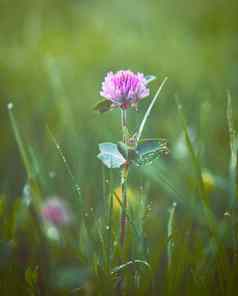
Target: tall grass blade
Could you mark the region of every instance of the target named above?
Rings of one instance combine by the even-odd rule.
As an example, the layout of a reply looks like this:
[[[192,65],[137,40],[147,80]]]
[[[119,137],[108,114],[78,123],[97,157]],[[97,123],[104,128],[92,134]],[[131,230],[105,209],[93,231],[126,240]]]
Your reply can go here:
[[[167,253],[168,257],[168,268],[170,268],[172,260],[172,253],[174,245],[173,236],[173,228],[174,218],[175,210],[177,205],[175,201],[170,208],[169,211],[169,217],[167,229],[168,237]]]
[[[26,171],[27,177],[27,182],[30,188],[31,193],[34,198],[34,206],[38,207],[41,199],[41,192],[34,173],[34,169],[31,163],[30,159],[30,155],[27,150],[18,128],[17,122],[14,115],[13,110],[13,103],[10,102],[8,105],[8,110],[12,128],[14,133],[14,134],[22,160]]]
[[[233,208],[236,201],[236,180],[237,172],[236,174],[237,164],[237,155],[238,141],[236,132],[234,128],[232,106],[231,96],[229,92],[227,95],[227,114],[228,128],[230,140],[230,152],[229,173],[229,202],[229,208]]]
[[[140,125],[137,135],[137,143],[140,139],[143,131],[147,120],[156,101],[158,99],[159,95],[161,92],[168,78],[169,77],[165,77],[156,93],[150,104],[148,108]]]
[[[56,148],[59,154],[59,155],[63,162],[66,170],[71,179],[73,186],[74,190],[81,200],[81,192],[79,184],[78,184],[70,166],[70,165],[65,156],[63,150],[59,144],[49,128],[48,126],[47,129],[47,130],[50,137],[55,145]]]
[[[19,131],[18,127],[13,111],[14,106],[13,103],[10,102],[7,107],[8,107],[8,111],[14,135],[18,146],[23,163],[27,173],[28,179],[32,179],[33,175],[30,162],[29,157],[22,138]]]
[[[190,137],[188,128],[184,114],[182,106],[177,97],[176,99],[177,107],[181,124],[182,124],[183,132],[184,132],[185,140],[187,147],[191,157],[192,162],[198,181],[199,190],[201,199],[203,203],[208,207],[204,185],[202,178],[202,172],[198,157],[197,156]]]
[[[199,193],[200,199],[203,209],[204,216],[206,220],[205,220],[208,227],[215,237],[217,236],[217,229],[216,220],[214,215],[212,211],[210,210],[206,192],[205,190],[203,181],[202,176],[202,171],[199,160],[192,143],[189,133],[188,128],[183,110],[182,106],[178,99],[179,98],[176,98],[176,102],[180,120],[182,125],[185,137],[185,141],[191,158],[194,170],[195,171],[198,183]]]

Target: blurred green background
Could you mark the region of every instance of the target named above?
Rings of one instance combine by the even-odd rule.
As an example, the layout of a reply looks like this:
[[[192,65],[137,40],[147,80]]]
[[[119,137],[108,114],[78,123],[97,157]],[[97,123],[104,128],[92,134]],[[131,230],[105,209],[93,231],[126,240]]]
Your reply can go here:
[[[160,106],[154,109],[145,133],[150,136],[167,137],[172,151],[182,130],[177,121],[175,95],[181,99],[190,125],[203,142],[205,152],[202,158],[205,167],[216,170],[221,175],[226,174],[229,152],[226,117],[226,91],[230,91],[233,98],[233,108],[236,108],[238,63],[238,21],[237,16],[238,2],[234,0],[192,1],[151,0],[134,1],[95,1],[91,0],[45,1],[13,1],[1,0],[0,5],[0,133],[1,137],[0,156],[1,169],[0,174],[0,193],[7,193],[14,197],[20,193],[26,180],[25,174],[11,128],[7,112],[7,102],[13,102],[20,131],[32,157],[32,161],[46,195],[56,193],[67,197],[70,193],[71,181],[66,177],[65,168],[46,129],[47,125],[62,147],[81,187],[82,191],[88,200],[100,197],[101,171],[101,163],[96,159],[97,143],[105,141],[117,141],[121,136],[119,128],[119,115],[117,111],[101,116],[94,113],[91,108],[98,100],[101,81],[108,70],[128,69],[156,75],[159,80],[152,85],[152,94],[165,76],[170,77],[160,100]],[[142,116],[148,101],[144,100],[138,113],[132,112],[130,123],[134,126]],[[176,162],[171,154],[172,161],[179,166],[185,164]],[[235,121],[238,119],[234,111]]]
[[[157,76],[157,80],[150,84],[152,97],[164,77],[168,75],[168,80],[153,110],[143,136],[168,138],[170,154],[145,168],[131,168],[129,176],[129,205],[135,203],[135,215],[130,214],[140,234],[140,244],[131,227],[128,227],[128,258],[146,259],[151,265],[156,282],[155,290],[166,285],[166,249],[170,243],[167,231],[169,209],[174,201],[179,201],[175,227],[175,249],[171,272],[167,278],[172,292],[178,288],[178,295],[191,295],[195,287],[202,287],[198,295],[210,295],[215,287],[220,293],[220,288],[226,280],[236,288],[238,267],[230,264],[230,249],[236,259],[238,244],[233,244],[232,238],[235,222],[229,218],[229,199],[236,198],[236,158],[230,160],[230,143],[227,119],[227,92],[231,93],[234,125],[238,126],[237,108],[238,84],[238,0],[209,0],[180,0],[102,1],[88,0],[16,1],[0,0],[0,209],[0,248],[1,262],[0,267],[1,289],[8,295],[21,289],[24,296],[27,279],[39,266],[39,276],[37,283],[41,290],[50,283],[58,289],[67,288],[66,282],[70,279],[63,272],[62,279],[57,277],[57,271],[70,267],[69,274],[73,275],[72,289],[80,286],[77,268],[85,267],[86,275],[93,268],[90,280],[98,279],[97,287],[111,285],[107,277],[101,278],[105,260],[112,258],[103,254],[103,245],[108,236],[107,217],[101,208],[108,194],[103,195],[103,188],[108,193],[119,185],[120,177],[119,172],[113,173],[113,180],[106,182],[110,174],[97,159],[98,142],[116,142],[121,139],[119,110],[100,115],[94,112],[92,107],[100,100],[99,91],[106,72],[127,69]],[[36,223],[39,208],[31,207],[30,195],[26,186],[27,178],[8,115],[7,104],[13,103],[13,111],[29,158],[32,171],[44,198],[56,195],[67,201],[75,219],[70,228],[60,229],[60,239],[54,241],[43,228],[41,219]],[[198,177],[183,137],[183,129],[178,114],[175,98],[180,98],[195,151],[198,152],[203,182]],[[201,211],[201,198],[206,198],[212,213],[217,217],[217,231],[221,244],[216,247]],[[78,201],[72,185],[72,180],[52,138],[49,134],[48,128],[59,143],[80,187],[83,206]],[[137,112],[129,111],[129,127],[135,132],[151,97],[142,101]],[[113,245],[112,268],[118,264],[119,211],[112,223]],[[220,257],[228,261],[226,269],[219,263]],[[202,183],[206,189],[203,197],[198,189]],[[188,294],[181,293],[182,289],[191,285],[191,289]],[[217,286],[218,272],[221,279]],[[227,248],[227,255],[222,253]]]

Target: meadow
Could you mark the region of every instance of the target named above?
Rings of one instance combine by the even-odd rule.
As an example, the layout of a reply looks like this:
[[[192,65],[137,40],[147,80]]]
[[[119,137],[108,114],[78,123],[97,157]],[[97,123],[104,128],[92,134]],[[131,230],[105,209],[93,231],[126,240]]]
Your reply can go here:
[[[192,1],[184,0],[101,1],[91,0],[14,1],[0,0],[0,223],[0,295],[169,295],[218,295],[225,296],[236,295],[238,288],[238,246],[237,177],[238,121],[237,110],[238,40],[237,0]],[[121,107],[100,114],[99,102],[104,98],[100,94],[102,83],[108,73],[127,69],[154,78],[147,84],[150,94],[138,103],[138,110],[127,108],[127,128],[121,127]],[[156,139],[156,143],[149,142],[149,160],[143,165],[136,157],[146,153],[141,146],[130,144],[158,90],[159,94],[143,129],[143,138]],[[112,168],[112,155],[107,162],[104,156],[98,156],[102,149],[101,143],[116,143],[121,163]],[[124,168],[130,162],[128,178]]]

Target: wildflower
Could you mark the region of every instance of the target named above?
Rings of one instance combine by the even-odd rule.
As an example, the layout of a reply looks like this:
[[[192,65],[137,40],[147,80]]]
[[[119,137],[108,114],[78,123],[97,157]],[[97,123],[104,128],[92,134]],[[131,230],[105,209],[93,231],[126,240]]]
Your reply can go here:
[[[102,84],[102,89],[100,93],[101,96],[112,102],[112,107],[119,107],[123,109],[127,109],[132,106],[136,106],[139,101],[148,96],[150,92],[147,87],[148,81],[145,77],[143,73],[134,73],[129,70],[122,70],[115,73],[109,72],[105,78],[104,82]]]
[[[56,197],[49,199],[44,203],[41,212],[43,219],[55,225],[59,225],[66,224],[70,222],[70,214],[68,210],[65,206],[63,202],[61,201]]]

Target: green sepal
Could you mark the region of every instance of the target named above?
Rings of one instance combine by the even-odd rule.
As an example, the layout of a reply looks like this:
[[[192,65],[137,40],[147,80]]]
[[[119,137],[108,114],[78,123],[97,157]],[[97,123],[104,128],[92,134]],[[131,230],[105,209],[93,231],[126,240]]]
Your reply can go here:
[[[98,112],[100,113],[104,113],[111,110],[112,108],[112,102],[109,100],[105,99],[100,101],[93,107],[93,110]]]

